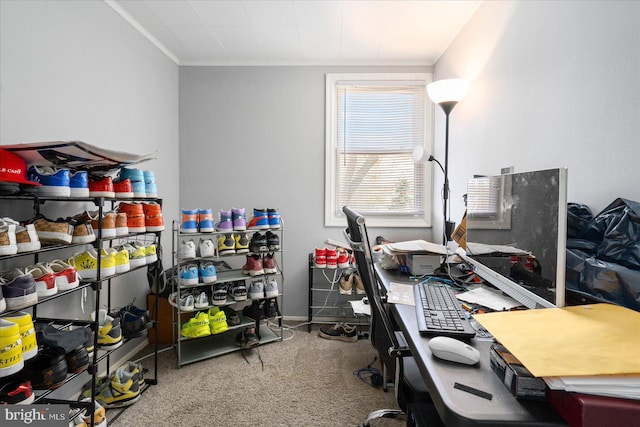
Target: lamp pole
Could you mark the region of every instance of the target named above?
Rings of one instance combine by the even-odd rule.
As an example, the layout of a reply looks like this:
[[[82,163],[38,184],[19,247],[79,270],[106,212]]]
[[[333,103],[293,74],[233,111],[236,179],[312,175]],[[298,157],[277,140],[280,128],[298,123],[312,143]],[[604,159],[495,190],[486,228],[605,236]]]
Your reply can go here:
[[[457,101],[445,101],[438,104],[442,109],[445,114],[445,149],[444,172],[443,199],[443,215],[444,219],[443,226],[443,244],[446,246],[452,232],[452,225],[450,222],[448,212],[449,187],[448,174],[448,162],[449,140],[449,116],[453,108],[457,105]]]

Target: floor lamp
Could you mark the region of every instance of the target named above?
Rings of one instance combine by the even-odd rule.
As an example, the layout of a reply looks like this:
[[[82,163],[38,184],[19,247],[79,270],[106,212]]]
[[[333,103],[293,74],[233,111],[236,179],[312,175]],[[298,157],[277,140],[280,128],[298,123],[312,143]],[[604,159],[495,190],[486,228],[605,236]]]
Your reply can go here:
[[[444,221],[443,238],[443,243],[446,247],[456,223],[451,222],[448,210],[449,188],[448,174],[449,124],[449,115],[458,102],[462,100],[468,91],[470,85],[470,81],[465,79],[446,79],[433,82],[427,85],[427,91],[430,98],[435,104],[439,105],[445,114],[446,119],[445,130],[445,148],[444,171],[443,208]]]

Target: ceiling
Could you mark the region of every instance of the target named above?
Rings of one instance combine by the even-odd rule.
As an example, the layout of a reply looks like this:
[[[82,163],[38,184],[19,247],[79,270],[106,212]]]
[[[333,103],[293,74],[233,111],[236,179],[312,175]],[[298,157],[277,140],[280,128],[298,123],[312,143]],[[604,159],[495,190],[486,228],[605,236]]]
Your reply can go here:
[[[480,5],[480,1],[385,0],[381,1],[356,0],[154,0],[104,0],[115,10],[179,65],[432,65],[447,48]]]

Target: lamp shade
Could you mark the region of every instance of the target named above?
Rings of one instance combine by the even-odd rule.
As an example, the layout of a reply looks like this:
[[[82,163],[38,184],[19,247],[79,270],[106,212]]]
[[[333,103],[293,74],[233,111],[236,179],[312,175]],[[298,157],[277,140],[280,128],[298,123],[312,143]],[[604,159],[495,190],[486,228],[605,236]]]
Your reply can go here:
[[[418,146],[415,146],[413,151],[412,156],[414,163],[425,163],[430,160],[430,155],[428,151],[422,146],[420,145],[416,145]]]
[[[430,98],[434,103],[439,104],[446,102],[451,102],[456,103],[462,100],[468,92],[470,85],[470,81],[466,79],[457,78],[453,79],[446,79],[433,82],[427,85],[427,91]]]

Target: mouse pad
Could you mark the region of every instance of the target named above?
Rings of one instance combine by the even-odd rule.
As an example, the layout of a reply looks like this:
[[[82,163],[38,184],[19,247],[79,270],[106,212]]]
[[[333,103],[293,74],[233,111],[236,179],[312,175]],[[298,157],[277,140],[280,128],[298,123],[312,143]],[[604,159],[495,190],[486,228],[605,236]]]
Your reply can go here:
[[[610,304],[592,304],[589,305],[480,314],[473,316],[536,377],[627,374],[640,374],[640,313],[626,308]]]

